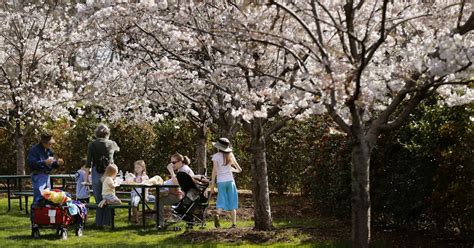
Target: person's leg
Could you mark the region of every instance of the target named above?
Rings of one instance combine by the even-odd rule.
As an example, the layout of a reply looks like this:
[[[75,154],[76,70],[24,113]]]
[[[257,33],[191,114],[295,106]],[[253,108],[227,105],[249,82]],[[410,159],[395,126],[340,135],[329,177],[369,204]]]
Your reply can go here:
[[[50,188],[49,185],[49,180],[50,178],[48,174],[32,174],[32,186],[34,195],[33,202],[31,206],[30,213],[31,213],[30,218],[32,224],[33,226],[34,220],[34,210],[33,208],[35,207],[42,197],[41,192],[41,190],[43,190],[46,188]]]
[[[236,209],[232,210],[231,211],[232,221],[232,225],[235,226],[236,226]]]
[[[159,226],[164,226],[164,207],[165,205],[169,205],[176,204],[178,201],[179,203],[179,198],[176,196],[172,194],[168,194],[167,196],[161,197],[160,196],[159,207],[159,211],[158,209],[159,215]]]
[[[33,191],[34,195],[33,204],[35,204],[42,198],[41,194],[41,190],[44,190],[45,188],[49,188],[49,175],[47,174],[35,174],[33,175],[32,176],[32,183]]]
[[[107,196],[102,196],[102,201],[106,202],[105,203],[101,209],[102,211],[102,225],[105,226],[113,226],[112,222],[113,214],[114,209],[110,208],[106,208],[105,205],[109,205],[115,204],[119,205],[123,202],[114,195],[109,195]]]
[[[220,226],[220,221],[219,219],[222,212],[225,207],[226,197],[226,182],[218,182],[217,185],[218,190],[216,204],[216,210],[217,208],[216,214],[214,218],[214,224],[216,228],[219,228]]]
[[[35,176],[37,175],[32,174],[31,177],[32,181],[32,185],[34,196],[31,206],[30,211],[31,214],[30,217],[31,224],[33,225],[34,221],[34,209],[33,209],[36,204],[36,202],[40,199],[41,195],[39,189],[39,185],[38,178]]]
[[[32,185],[34,196],[33,200],[32,205],[36,205],[34,204],[41,198],[41,194],[39,188],[40,184],[40,180],[38,175],[36,175],[32,174],[31,177],[32,181]]]
[[[132,207],[132,222],[136,224],[139,221],[138,216],[138,207],[140,200],[139,196],[138,196],[134,190],[132,190],[131,195],[131,203],[130,203]]]
[[[102,197],[102,184],[101,180],[102,174],[100,174],[96,171],[95,167],[92,167],[92,185],[93,193],[95,200],[96,204],[98,204],[103,200]],[[99,227],[104,225],[104,209],[100,208],[97,208],[96,210],[95,225]]]
[[[110,204],[111,205],[121,205],[122,203],[122,202],[116,195],[112,195],[110,201],[109,205]]]
[[[132,207],[132,223],[136,224],[137,222],[138,224],[138,208],[136,207]]]
[[[236,225],[236,210],[238,207],[238,193],[237,188],[235,182],[233,182],[228,186],[231,186],[227,189],[229,190],[228,195],[229,199],[228,200],[228,206],[231,211],[232,217],[232,226],[235,227]]]

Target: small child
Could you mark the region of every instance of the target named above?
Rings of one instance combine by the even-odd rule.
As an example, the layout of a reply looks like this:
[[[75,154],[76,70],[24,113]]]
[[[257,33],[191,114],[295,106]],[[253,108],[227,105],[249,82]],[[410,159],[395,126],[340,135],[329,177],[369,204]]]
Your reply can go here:
[[[102,194],[103,200],[97,205],[101,208],[108,204],[109,205],[118,205],[122,204],[121,200],[115,195],[115,187],[119,186],[114,181],[114,180],[118,173],[118,168],[115,164],[111,164],[106,167],[106,168],[104,173],[101,179],[102,183]]]
[[[87,163],[86,159],[82,159],[82,166],[76,173],[76,200],[81,202],[84,203],[89,203],[90,197],[89,190],[90,192],[89,184],[90,186],[89,175],[89,168],[87,168]]]
[[[135,188],[135,189],[131,191],[131,204],[133,208],[132,209],[132,222],[136,224],[137,223],[139,222],[138,210],[138,206],[141,200],[140,195],[142,195],[142,189],[140,188]],[[134,177],[135,175],[134,182],[137,183],[141,183],[144,181],[149,179],[146,172],[146,165],[144,161],[143,160],[139,160],[134,163]],[[145,199],[148,199],[148,189],[146,189],[145,192]]]

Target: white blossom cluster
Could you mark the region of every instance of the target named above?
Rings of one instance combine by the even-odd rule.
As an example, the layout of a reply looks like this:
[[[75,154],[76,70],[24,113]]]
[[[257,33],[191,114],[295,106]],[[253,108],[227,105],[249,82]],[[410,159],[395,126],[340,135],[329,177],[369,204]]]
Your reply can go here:
[[[353,13],[352,27],[348,27],[344,10],[346,1],[321,1],[312,5],[307,1],[275,1],[280,4],[250,4],[246,0],[234,6],[224,2],[196,1],[181,5],[168,1],[90,1],[72,6],[57,6],[53,11],[33,5],[13,10],[0,9],[3,21],[0,27],[0,65],[6,72],[0,76],[0,109],[5,117],[13,108],[33,121],[46,111],[56,118],[68,115],[69,110],[78,106],[96,105],[108,111],[112,121],[127,117],[137,121],[158,121],[168,115],[184,117],[209,118],[216,113],[226,112],[247,122],[257,119],[272,119],[279,116],[301,119],[328,111],[341,117],[349,125],[353,117],[347,103],[354,101],[364,121],[373,119],[402,94],[409,90],[413,92],[426,88],[437,90],[449,106],[470,103],[474,99],[472,87],[464,82],[473,80],[474,37],[472,31],[465,34],[456,33],[456,23],[465,23],[474,6],[467,1],[464,7],[464,16],[459,18],[459,5],[441,2],[434,4],[405,1],[389,2],[383,17],[383,1],[355,1],[354,5],[361,4]],[[413,94],[407,94],[402,103],[408,101]]]

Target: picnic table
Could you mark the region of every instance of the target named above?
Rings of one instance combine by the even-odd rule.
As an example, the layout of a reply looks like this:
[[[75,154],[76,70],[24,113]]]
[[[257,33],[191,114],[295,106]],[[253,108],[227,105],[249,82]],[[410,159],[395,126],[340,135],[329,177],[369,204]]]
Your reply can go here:
[[[142,217],[142,224],[144,228],[145,226],[145,219],[146,221],[145,214],[145,207],[151,210],[146,201],[145,194],[145,190],[148,188],[153,188],[155,189],[155,193],[154,210],[151,212],[155,213],[156,223],[156,228],[159,229],[159,215],[158,206],[160,198],[160,189],[169,188],[179,188],[179,185],[155,185],[137,184],[133,184],[123,183],[118,187],[127,188],[132,188],[137,194],[140,198],[141,203],[143,212]],[[141,188],[141,190],[142,194],[141,194],[135,189],[140,188]]]
[[[33,191],[30,190],[25,192],[22,188],[22,179],[31,179],[31,175],[0,175],[0,180],[6,180],[7,184],[8,209],[9,212],[11,208],[11,199],[19,199],[20,210],[23,210],[22,205],[22,196],[26,197],[25,198],[25,203],[28,204],[28,197],[33,195]],[[62,189],[64,190],[66,186],[66,179],[75,179],[75,174],[55,174],[50,176],[50,180],[51,188],[55,187],[53,179],[62,179]],[[15,181],[16,180],[18,189],[14,190],[11,187],[11,181]],[[26,210],[28,214],[28,207],[26,206]]]

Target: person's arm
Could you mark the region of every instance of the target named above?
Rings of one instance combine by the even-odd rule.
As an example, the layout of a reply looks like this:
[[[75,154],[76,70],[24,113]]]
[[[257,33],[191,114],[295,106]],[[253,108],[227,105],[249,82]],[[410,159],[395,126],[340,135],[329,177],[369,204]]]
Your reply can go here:
[[[57,159],[56,161],[55,159],[51,165],[51,169],[56,169],[60,166],[58,165],[63,165],[64,163],[65,162],[61,159]],[[54,157],[54,155],[53,151],[49,150],[48,156],[50,157]]]
[[[148,199],[149,189],[147,188],[145,188],[145,198],[143,199]],[[142,175],[142,184],[145,180],[149,180],[149,179],[148,175],[144,175],[143,177]]]
[[[36,171],[49,171],[50,169],[47,164],[48,164],[47,160],[42,160],[38,151],[34,148],[32,148],[28,154],[27,158],[28,164],[31,170]]]
[[[89,170],[86,166],[84,173],[84,183],[87,184],[89,180],[88,181],[89,177]]]
[[[236,173],[238,173],[242,172],[242,170],[240,166],[236,160],[235,156],[233,155],[235,154],[230,155],[232,156],[232,163],[233,169],[232,171]]]
[[[115,141],[111,141],[113,142],[113,151],[115,152],[119,152],[120,151],[120,147],[118,145]]]
[[[181,189],[177,188],[172,187],[174,188],[169,188],[168,192],[171,194],[176,195],[174,196],[179,196],[180,194],[180,190]],[[171,179],[171,185],[179,185],[179,184],[176,177],[175,177]]]
[[[175,172],[174,171],[174,166],[171,162],[170,164],[168,164],[167,168],[171,176],[171,178],[175,178],[176,176]]]
[[[51,165],[51,169],[56,169],[60,166],[58,166],[58,162],[56,159]]]
[[[211,192],[214,192],[215,185],[217,173],[217,165],[216,161],[212,160],[213,164],[212,174],[211,176],[211,180],[210,184]]]
[[[104,181],[107,185],[114,188],[120,186],[120,185],[115,183],[114,181],[111,177],[107,177]]]
[[[87,152],[87,156],[86,167],[92,168],[90,167],[92,167],[93,157],[93,152],[92,143],[93,142],[89,143]]]

